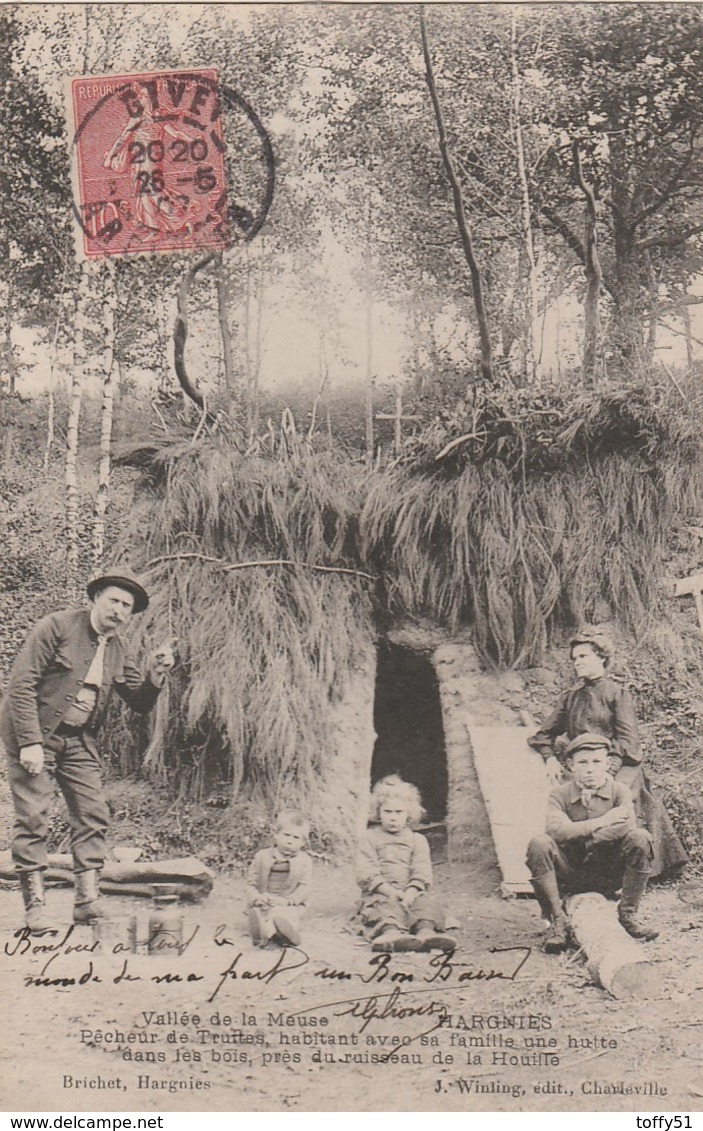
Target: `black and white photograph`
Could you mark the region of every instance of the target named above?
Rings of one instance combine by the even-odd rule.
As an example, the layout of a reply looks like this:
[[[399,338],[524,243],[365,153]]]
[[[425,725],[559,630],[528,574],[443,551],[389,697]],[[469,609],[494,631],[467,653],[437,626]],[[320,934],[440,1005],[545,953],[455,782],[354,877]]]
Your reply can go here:
[[[0,310],[0,979],[5,1017],[0,1044],[0,1102],[5,1113],[410,1112],[679,1113],[684,1128],[703,1107],[703,13],[700,3],[115,3],[4,3],[0,8]]]

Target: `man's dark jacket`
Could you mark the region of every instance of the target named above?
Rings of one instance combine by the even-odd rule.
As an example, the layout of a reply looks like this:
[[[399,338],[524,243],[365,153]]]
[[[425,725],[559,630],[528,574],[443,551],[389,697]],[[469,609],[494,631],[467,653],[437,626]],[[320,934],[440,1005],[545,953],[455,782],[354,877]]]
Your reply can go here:
[[[7,691],[0,710],[0,735],[10,756],[17,757],[21,748],[36,743],[43,744],[59,726],[84,681],[97,647],[98,637],[90,622],[90,611],[82,609],[66,609],[49,615],[39,621],[31,631],[12,668]],[[104,721],[113,687],[133,710],[145,713],[152,709],[160,690],[140,673],[123,642],[116,635],[106,642],[102,683],[95,708],[85,732],[86,744],[95,753],[94,738]]]

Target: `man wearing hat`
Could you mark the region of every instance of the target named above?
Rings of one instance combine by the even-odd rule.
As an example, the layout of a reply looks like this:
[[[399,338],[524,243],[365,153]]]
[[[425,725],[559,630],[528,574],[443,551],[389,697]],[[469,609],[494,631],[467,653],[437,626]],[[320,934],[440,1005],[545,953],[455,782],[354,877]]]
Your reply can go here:
[[[568,942],[567,923],[562,904],[562,895],[593,890],[611,896],[621,887],[618,914],[620,922],[632,937],[646,941],[657,937],[657,932],[643,924],[637,916],[651,870],[653,844],[650,832],[637,826],[632,795],[626,784],[613,779],[608,770],[612,747],[611,740],[599,733],[585,732],[574,738],[564,751],[572,776],[569,781],[553,789],[548,800],[545,833],[532,838],[528,846],[527,863],[531,873],[533,887],[543,913],[551,924],[543,948],[552,954],[564,950]]]
[[[16,812],[12,851],[30,929],[38,931],[52,926],[45,913],[43,875],[47,861],[48,819],[55,779],[65,798],[69,814],[75,883],[74,923],[88,923],[103,915],[98,898],[98,877],[104,861],[109,812],[104,796],[96,737],[105,717],[113,688],[136,712],[147,713],[154,705],[175,657],[168,645],[148,656],[145,676],[139,671],[119,635],[133,613],[145,611],[150,601],[146,591],[129,568],[121,567],[90,580],[86,590],[92,602],[90,609],[65,609],[42,618],[32,629],[13,666],[0,712],[0,734],[8,755],[8,775]]]

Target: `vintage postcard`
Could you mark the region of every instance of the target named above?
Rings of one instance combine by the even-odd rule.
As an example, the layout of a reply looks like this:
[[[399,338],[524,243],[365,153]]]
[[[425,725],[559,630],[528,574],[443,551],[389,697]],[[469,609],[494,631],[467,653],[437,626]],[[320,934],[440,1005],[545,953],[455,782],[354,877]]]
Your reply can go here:
[[[0,12],[3,71],[3,367],[0,376],[0,744],[0,972],[6,1020],[0,1045],[0,1099],[11,1112],[677,1112],[701,1111],[703,970],[703,658],[703,315],[703,46],[698,4],[62,4],[5,4]]]

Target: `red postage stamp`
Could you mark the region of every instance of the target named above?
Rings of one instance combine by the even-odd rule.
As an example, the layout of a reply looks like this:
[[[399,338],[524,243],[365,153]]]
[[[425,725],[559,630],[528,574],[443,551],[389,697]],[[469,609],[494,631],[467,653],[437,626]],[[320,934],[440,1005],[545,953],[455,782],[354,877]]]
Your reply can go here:
[[[74,129],[73,187],[79,254],[85,259],[136,254],[225,248],[229,241],[225,151],[217,70],[209,69],[76,78],[70,81],[70,99]]]

